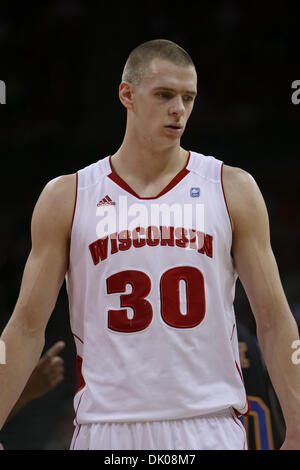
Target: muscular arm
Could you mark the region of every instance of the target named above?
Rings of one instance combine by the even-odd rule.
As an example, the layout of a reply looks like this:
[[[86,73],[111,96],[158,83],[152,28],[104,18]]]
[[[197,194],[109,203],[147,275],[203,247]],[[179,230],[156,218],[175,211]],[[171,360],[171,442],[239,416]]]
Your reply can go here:
[[[32,248],[25,266],[19,296],[12,315],[1,337],[5,344],[6,352],[6,364],[0,364],[0,430],[5,422],[9,413],[22,392],[29,377],[41,356],[44,344],[44,336],[46,325],[53,310],[68,267],[69,253],[69,243],[75,196],[75,175],[67,175],[51,181],[44,189],[33,212],[31,233],[32,237]]]
[[[287,428],[286,437],[286,443],[287,447],[299,449],[300,411],[300,367],[294,364],[291,359],[293,351],[291,346],[294,340],[298,338],[298,328],[290,309],[283,290],[276,261],[271,247],[268,216],[263,198],[253,178],[247,173],[240,169],[224,166],[223,179],[224,188],[233,227],[233,239],[232,252],[237,271],[248,298],[256,321],[258,341],[271,379],[280,402]]]

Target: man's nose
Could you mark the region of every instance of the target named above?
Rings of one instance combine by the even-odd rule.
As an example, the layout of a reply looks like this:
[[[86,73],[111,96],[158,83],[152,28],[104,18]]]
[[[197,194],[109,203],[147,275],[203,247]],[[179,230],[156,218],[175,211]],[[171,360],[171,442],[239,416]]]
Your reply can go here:
[[[185,109],[182,97],[181,96],[177,96],[173,98],[169,111],[171,115],[173,115],[180,116],[184,114],[185,110]]]

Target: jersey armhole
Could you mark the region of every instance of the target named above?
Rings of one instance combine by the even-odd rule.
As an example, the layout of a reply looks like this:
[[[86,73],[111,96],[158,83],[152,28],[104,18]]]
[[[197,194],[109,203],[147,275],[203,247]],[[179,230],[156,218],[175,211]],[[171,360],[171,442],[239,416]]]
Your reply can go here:
[[[224,189],[223,180],[223,170],[224,162],[222,162],[221,167],[221,184],[223,196],[229,221],[231,227],[231,231],[233,232],[233,228],[232,223],[228,206]]]
[[[71,230],[70,232],[72,236],[73,225],[75,216],[75,215],[77,203],[78,195],[78,170],[76,173],[76,183],[75,198],[73,212],[72,220],[71,225]]]

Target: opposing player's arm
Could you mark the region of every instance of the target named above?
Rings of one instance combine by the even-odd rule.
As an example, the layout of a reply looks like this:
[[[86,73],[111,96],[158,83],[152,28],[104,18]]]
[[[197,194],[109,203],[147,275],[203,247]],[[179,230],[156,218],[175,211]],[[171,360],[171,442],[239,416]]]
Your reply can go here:
[[[286,446],[299,448],[300,412],[300,367],[292,363],[292,344],[298,337],[298,328],[290,309],[283,289],[276,261],[271,247],[268,215],[264,200],[258,187],[252,176],[242,170],[224,165],[223,178],[223,184],[233,228],[233,237],[232,252],[236,268],[248,298],[256,321],[258,341],[272,381],[281,405],[287,427]]]
[[[0,339],[4,341],[6,354],[6,363],[0,365],[0,429],[4,423],[10,411],[20,395],[29,377],[40,358],[44,344],[44,336],[46,325],[53,310],[68,267],[69,257],[69,245],[76,191],[76,175],[67,175],[55,179],[47,184],[38,200],[33,213],[31,230],[32,242],[32,248],[25,266],[19,295],[12,315]]]

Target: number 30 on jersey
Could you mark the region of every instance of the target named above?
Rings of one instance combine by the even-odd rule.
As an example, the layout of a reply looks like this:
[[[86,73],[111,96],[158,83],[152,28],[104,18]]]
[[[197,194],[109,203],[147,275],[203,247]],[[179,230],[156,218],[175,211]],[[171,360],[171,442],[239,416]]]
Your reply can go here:
[[[175,328],[193,328],[201,323],[205,314],[205,297],[204,278],[202,273],[197,268],[189,266],[179,266],[166,270],[161,276],[159,286],[160,308],[162,319],[169,325]],[[137,270],[125,270],[114,274],[106,279],[107,294],[120,294],[120,309],[116,310],[108,309],[108,327],[113,330],[126,333],[140,331],[148,327],[152,320],[153,316],[153,308],[151,303],[147,298],[151,290],[151,279],[145,272]],[[183,280],[185,284],[185,313],[181,312],[182,299],[180,299],[180,283]],[[128,283],[132,288],[132,293],[125,294]],[[130,319],[127,309],[129,306],[133,311],[133,315]]]

